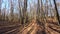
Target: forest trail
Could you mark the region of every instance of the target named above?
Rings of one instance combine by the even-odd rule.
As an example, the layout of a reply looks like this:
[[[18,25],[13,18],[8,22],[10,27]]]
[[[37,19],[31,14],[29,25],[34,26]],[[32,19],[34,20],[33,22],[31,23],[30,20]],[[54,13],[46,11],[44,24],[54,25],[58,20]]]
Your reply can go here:
[[[44,34],[43,27],[44,26],[42,26],[37,23],[35,23],[37,22],[33,20],[28,26],[30,26],[26,28],[22,28],[24,29],[21,34]],[[60,34],[60,26],[53,24],[46,23],[48,24],[48,25],[46,29],[47,32],[44,33],[48,34]]]
[[[41,32],[42,27],[41,27],[37,24],[35,20],[31,20],[33,21],[28,25],[29,26],[22,29],[22,33],[20,34],[36,34],[36,32],[40,29]]]
[[[5,27],[0,28],[0,33],[7,34],[45,34],[43,33],[50,34],[60,34],[60,26],[52,23],[46,23],[48,24],[46,30],[45,28],[46,31],[43,30],[44,27],[43,26],[40,22],[40,24],[38,23],[34,20],[32,20],[32,22],[27,26],[23,28],[19,31],[20,27],[20,25],[15,26],[17,25],[13,26]]]

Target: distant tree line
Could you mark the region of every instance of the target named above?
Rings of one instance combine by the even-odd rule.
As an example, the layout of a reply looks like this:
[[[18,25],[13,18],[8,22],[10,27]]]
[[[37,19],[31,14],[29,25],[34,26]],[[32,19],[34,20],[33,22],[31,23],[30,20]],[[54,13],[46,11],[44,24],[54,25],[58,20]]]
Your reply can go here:
[[[15,22],[16,21],[16,22],[20,22],[21,24],[24,24],[32,20],[33,19],[39,20],[40,22],[41,20],[43,21],[45,19],[47,20],[49,18],[49,15],[50,17],[55,17],[58,21],[60,24],[59,13],[58,13],[57,3],[56,3],[56,0],[53,0],[54,4],[55,7],[53,7],[52,2],[51,2],[52,0],[36,0],[36,1],[33,1],[33,2],[31,1],[32,3],[29,3],[29,7],[30,9],[28,9],[28,0],[16,0],[17,1],[17,6],[15,6],[14,2],[15,0],[8,0],[9,3],[10,5],[10,9],[8,10],[6,9],[6,3],[4,7],[2,10],[1,7],[2,7],[3,0],[0,0],[0,20],[6,20],[7,21]],[[17,8],[17,11],[16,12],[18,12],[18,13],[14,13],[14,9],[16,9]],[[9,12],[9,14],[7,14],[7,11]],[[44,3],[44,1],[46,2]],[[36,3],[36,2],[38,2]],[[15,7],[17,7],[15,8]],[[49,4],[48,3],[49,3]],[[52,7],[53,7],[53,8]],[[10,11],[10,12],[9,11]]]

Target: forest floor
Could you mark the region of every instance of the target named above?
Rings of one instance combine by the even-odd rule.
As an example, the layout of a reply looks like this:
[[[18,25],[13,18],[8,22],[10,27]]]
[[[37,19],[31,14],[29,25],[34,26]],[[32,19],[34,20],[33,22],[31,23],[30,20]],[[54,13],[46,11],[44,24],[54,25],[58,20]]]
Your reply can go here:
[[[21,32],[18,33],[25,34],[60,34],[60,26],[53,23],[47,23],[47,27],[46,25],[45,30],[43,24],[39,23],[38,23],[34,20],[32,20],[32,21],[27,27],[23,28]]]
[[[4,22],[0,22],[0,33],[3,34],[60,34],[60,26],[56,24],[52,23],[47,23],[46,22],[47,26],[45,26],[45,30],[43,24],[40,22],[36,22],[35,20],[31,20],[33,21],[28,25],[29,26],[23,27],[18,23],[12,23],[8,24],[10,23],[7,24],[7,22],[2,23]],[[14,24],[16,25],[13,25]],[[18,24],[19,24],[19,25],[18,26]]]

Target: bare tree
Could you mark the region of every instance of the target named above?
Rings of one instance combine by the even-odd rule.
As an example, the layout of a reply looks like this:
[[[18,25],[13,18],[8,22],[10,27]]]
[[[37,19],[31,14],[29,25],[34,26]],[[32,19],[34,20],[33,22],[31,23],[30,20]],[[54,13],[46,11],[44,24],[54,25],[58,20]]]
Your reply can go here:
[[[6,4],[5,5],[4,14],[4,18],[6,21]]]
[[[32,9],[33,9],[31,5],[31,2],[30,5],[30,15],[29,13],[30,17],[30,20],[32,20],[33,16],[32,18],[33,13],[32,15],[33,12]]]
[[[44,7],[44,2],[43,4],[44,0],[41,0],[40,9],[41,9],[40,14],[41,12],[41,18],[43,22],[43,20],[45,15],[44,10],[45,10]]]
[[[4,13],[4,17],[3,15],[5,21],[6,19],[6,4],[4,9],[3,7]]]
[[[44,7],[45,5],[45,15],[47,21],[48,15],[48,8],[49,10],[48,5],[48,0],[46,0],[45,3]]]
[[[60,25],[59,15],[57,7],[56,0],[53,0],[54,2],[56,12],[56,16],[59,22]]]
[[[1,17],[1,0],[0,1],[0,19]]]
[[[11,21],[13,21],[13,10],[14,12],[13,8],[14,9],[12,0],[10,0],[11,6],[10,4],[11,8],[10,9]]]
[[[24,23],[23,21],[24,25],[26,22],[27,14],[26,16],[27,12],[27,0],[24,0],[24,4],[23,13],[23,19]]]
[[[21,9],[21,0],[18,0],[19,8],[19,19],[20,23],[22,23],[21,20],[22,22],[22,18]]]
[[[40,12],[40,1],[38,0],[37,12],[37,20],[39,20]]]

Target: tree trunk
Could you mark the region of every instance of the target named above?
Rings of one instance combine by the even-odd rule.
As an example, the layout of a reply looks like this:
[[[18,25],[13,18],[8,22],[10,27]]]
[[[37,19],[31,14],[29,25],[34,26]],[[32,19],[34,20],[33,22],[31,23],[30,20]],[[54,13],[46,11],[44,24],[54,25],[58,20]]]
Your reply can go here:
[[[11,6],[10,10],[12,11],[10,13],[11,17],[11,21],[13,21],[13,9],[14,9],[12,0],[11,1]]]
[[[21,25],[22,23],[22,19],[21,8],[21,3],[20,5],[21,1],[22,0],[18,0],[19,8],[19,20]]]
[[[56,0],[54,0],[55,8],[56,12],[56,16],[58,20],[58,21],[60,25],[59,15],[56,3]]]
[[[25,26],[26,20],[27,14],[26,16],[27,10],[27,0],[24,0],[24,4],[23,13],[23,21]]]
[[[1,17],[1,0],[0,1],[0,19]]]
[[[38,0],[37,12],[37,20],[41,20],[39,19],[40,17],[39,18],[40,14],[40,1]]]

